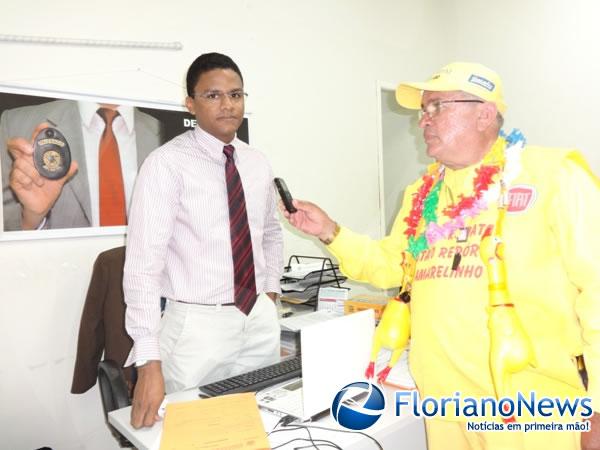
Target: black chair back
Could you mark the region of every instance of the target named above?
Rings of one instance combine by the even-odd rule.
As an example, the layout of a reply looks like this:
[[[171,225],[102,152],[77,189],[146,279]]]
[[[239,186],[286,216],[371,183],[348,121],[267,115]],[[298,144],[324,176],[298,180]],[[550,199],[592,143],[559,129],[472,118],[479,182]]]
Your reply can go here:
[[[133,447],[133,445],[108,422],[108,412],[132,405],[131,400],[129,396],[127,384],[121,368],[114,360],[103,360],[98,365],[98,379],[104,414],[106,423],[113,435],[118,441],[121,447]]]

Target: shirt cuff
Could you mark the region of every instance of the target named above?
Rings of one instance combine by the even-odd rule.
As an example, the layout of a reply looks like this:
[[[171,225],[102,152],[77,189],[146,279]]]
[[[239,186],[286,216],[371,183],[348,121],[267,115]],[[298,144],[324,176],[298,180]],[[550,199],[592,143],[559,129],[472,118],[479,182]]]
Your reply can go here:
[[[40,223],[36,228],[36,230],[42,230],[46,224],[47,220],[47,217],[45,216]]]
[[[134,344],[124,365],[124,367],[128,367],[141,360],[161,360],[160,353],[160,349],[158,337],[147,337],[138,339]]]
[[[266,277],[265,281],[263,285],[263,292],[265,293],[274,292],[280,294],[281,294],[280,279],[278,278],[272,278]]]

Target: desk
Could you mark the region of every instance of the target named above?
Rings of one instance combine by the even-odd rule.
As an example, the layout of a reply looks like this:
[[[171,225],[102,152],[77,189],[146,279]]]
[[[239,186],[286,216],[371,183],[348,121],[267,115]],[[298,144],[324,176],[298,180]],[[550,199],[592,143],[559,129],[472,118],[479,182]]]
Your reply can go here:
[[[413,450],[426,450],[426,444],[423,420],[411,416],[401,417],[396,417],[394,412],[395,406],[393,389],[386,387],[386,411],[375,425],[364,431],[379,441],[385,450],[401,448]],[[157,450],[160,445],[160,438],[162,431],[162,423],[157,423],[151,428],[136,430],[130,426],[130,416],[131,406],[109,413],[109,422],[125,436],[140,450]],[[345,450],[361,450],[378,449],[374,442],[362,435],[311,429],[311,433],[314,439],[326,439],[334,442]],[[307,438],[307,433],[303,430],[295,430],[276,433],[268,437],[272,446],[282,444],[296,437]],[[168,394],[167,398],[169,402],[187,401],[197,399],[197,389]],[[280,418],[265,411],[260,412],[266,432],[270,432]],[[319,426],[342,430],[332,417],[329,415],[312,424]],[[287,449],[309,444],[299,444],[295,442],[280,448]]]

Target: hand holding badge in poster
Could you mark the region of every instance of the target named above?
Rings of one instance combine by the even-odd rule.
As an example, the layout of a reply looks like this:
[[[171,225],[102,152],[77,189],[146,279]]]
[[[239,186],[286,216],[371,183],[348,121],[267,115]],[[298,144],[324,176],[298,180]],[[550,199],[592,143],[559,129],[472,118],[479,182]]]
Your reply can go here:
[[[94,234],[122,234],[124,229],[103,225],[100,220],[102,205],[99,187],[100,168],[99,154],[106,123],[98,111],[108,105],[115,106],[119,114],[113,118],[112,129],[117,146],[112,146],[112,154],[118,154],[126,205],[130,198],[139,167],[150,153],[172,138],[193,129],[196,125],[192,115],[179,104],[154,103],[109,99],[66,93],[68,98],[32,95],[26,89],[14,88],[15,92],[0,92],[0,145],[5,144],[5,151],[0,151],[0,168],[3,196],[0,218],[0,240],[90,235],[90,231],[82,228],[95,228]],[[246,118],[237,133],[237,137],[248,142],[248,125]],[[17,232],[38,230],[37,237]],[[57,229],[66,229],[65,233],[45,233]]]
[[[33,139],[34,156],[34,164],[38,172],[44,177],[53,180],[59,179],[65,176],[69,169],[71,162],[71,155],[69,146],[64,136],[57,128],[51,127],[43,128]]]

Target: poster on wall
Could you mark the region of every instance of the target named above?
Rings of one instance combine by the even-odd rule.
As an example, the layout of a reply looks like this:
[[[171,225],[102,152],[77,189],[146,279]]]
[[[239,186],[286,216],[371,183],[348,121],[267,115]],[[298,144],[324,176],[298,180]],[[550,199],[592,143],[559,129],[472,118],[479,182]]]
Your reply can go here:
[[[0,161],[2,192],[0,240],[13,240],[119,234],[126,234],[126,217],[136,176],[139,168],[148,154],[167,141],[196,126],[196,119],[181,105],[169,104],[41,91],[13,87],[0,89]],[[245,117],[237,136],[248,143],[248,121]]]

